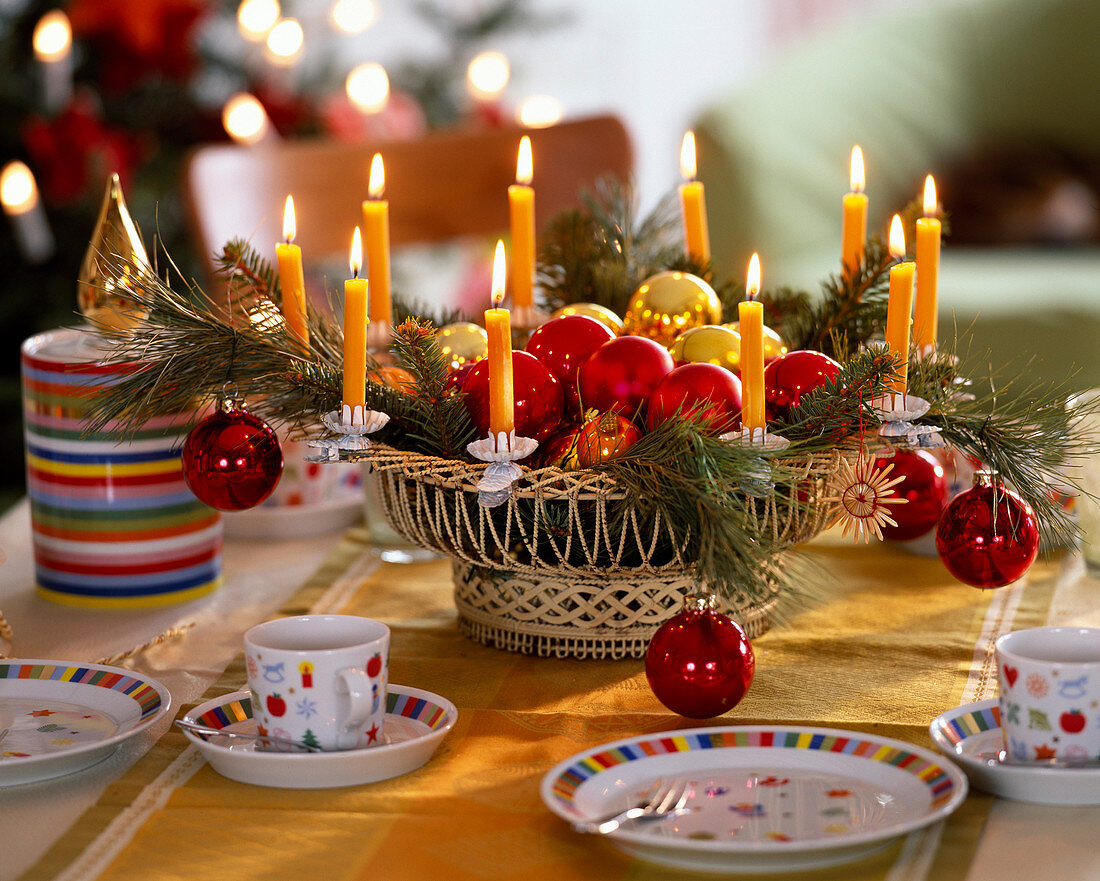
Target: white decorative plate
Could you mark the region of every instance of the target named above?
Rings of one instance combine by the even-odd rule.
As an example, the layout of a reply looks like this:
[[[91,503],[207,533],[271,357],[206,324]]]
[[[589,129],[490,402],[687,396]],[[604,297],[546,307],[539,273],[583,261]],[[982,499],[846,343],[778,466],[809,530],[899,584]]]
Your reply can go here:
[[[944,713],[934,719],[930,726],[930,733],[937,746],[963,767],[974,786],[994,795],[1013,800],[1062,805],[1100,805],[1100,766],[1081,768],[1060,768],[1002,763],[998,754],[1004,748],[998,700],[992,699],[959,707]]]
[[[123,741],[144,730],[169,711],[172,699],[164,685],[133,671],[109,666],[56,660],[22,659],[0,661],[0,732],[8,731],[0,740],[0,787],[47,779],[80,770],[106,758]]]
[[[899,836],[947,817],[966,798],[967,779],[953,764],[908,743],[850,731],[797,727],[745,726],[704,728],[635,737],[584,751],[559,764],[542,779],[541,795],[548,807],[570,823],[601,818],[641,801],[657,780],[687,780],[691,788],[687,811],[675,817],[627,824],[605,837],[625,851],[660,864],[699,871],[738,873],[793,871],[847,862],[884,847]]]
[[[214,769],[227,778],[255,785],[288,788],[325,788],[366,784],[406,774],[425,764],[457,719],[457,710],[451,702],[431,692],[390,683],[388,689],[386,714],[381,745],[361,749],[310,753],[259,751],[253,742],[212,735],[208,740],[184,728],[184,734],[195,743]],[[240,691],[205,702],[186,715],[184,720],[232,732],[256,735],[256,726],[251,717],[251,700],[247,691]]]

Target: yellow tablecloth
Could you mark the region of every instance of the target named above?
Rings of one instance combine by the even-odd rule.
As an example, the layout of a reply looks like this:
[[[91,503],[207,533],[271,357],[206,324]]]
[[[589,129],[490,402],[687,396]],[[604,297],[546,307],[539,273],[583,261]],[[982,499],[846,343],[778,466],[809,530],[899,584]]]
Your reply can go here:
[[[305,613],[334,582],[345,584],[341,611],[380,618],[393,628],[391,680],[448,696],[459,708],[459,721],[430,762],[413,774],[367,786],[305,791],[253,787],[221,778],[174,729],[115,784],[24,878],[53,878],[79,860],[105,881],[201,878],[450,879],[663,879],[681,876],[624,856],[605,841],[578,836],[541,805],[539,780],[552,765],[586,747],[636,734],[697,725],[666,711],[651,695],[641,661],[572,661],[511,655],[467,641],[456,630],[448,562],[383,566],[359,577],[370,549],[363,534],[354,532],[282,613]],[[802,551],[821,580],[821,602],[789,613],[786,623],[755,640],[756,680],[740,706],[708,724],[799,723],[869,731],[931,747],[926,726],[935,715],[960,703],[992,697],[996,678],[991,644],[1000,631],[1044,624],[1057,574],[1054,564],[1039,562],[1025,584],[990,593],[971,589],[951,579],[937,559],[914,556],[887,545],[858,546],[826,536]],[[856,863],[808,874],[815,879],[873,879],[927,877],[964,877],[992,799],[974,792],[950,820]],[[240,657],[205,697],[239,690],[246,679]]]

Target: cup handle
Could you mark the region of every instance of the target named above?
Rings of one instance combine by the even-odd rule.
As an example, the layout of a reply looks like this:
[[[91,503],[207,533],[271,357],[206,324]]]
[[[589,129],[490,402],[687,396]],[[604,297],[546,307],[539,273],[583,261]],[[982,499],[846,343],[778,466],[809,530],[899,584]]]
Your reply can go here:
[[[354,747],[358,739],[359,729],[370,716],[372,703],[371,684],[370,678],[363,669],[353,667],[339,670],[336,675],[336,689],[339,694],[348,694],[349,700],[347,718],[343,721],[338,741],[342,748]]]

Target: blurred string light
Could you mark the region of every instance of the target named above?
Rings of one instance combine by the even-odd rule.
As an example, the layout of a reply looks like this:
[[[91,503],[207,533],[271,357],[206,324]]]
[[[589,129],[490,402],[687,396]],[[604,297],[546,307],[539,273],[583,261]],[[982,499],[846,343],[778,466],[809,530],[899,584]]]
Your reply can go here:
[[[258,143],[272,132],[270,120],[260,101],[249,93],[238,93],[230,98],[223,107],[222,120],[225,130],[236,143],[250,145]]]
[[[348,34],[357,34],[367,30],[376,18],[376,10],[372,0],[337,0],[330,10],[330,18],[334,26],[339,30]]]
[[[517,111],[517,119],[520,124],[529,128],[540,128],[552,126],[561,120],[564,112],[561,102],[552,96],[544,95],[534,95],[524,100]]]
[[[278,0],[242,0],[238,8],[237,15],[238,24],[240,33],[247,39],[253,42],[265,41],[271,30],[279,20],[281,12]]]
[[[357,66],[348,75],[346,82],[346,92],[349,99],[364,113],[373,113],[382,110],[388,101],[390,86],[387,73],[381,64],[374,62],[369,62]]]
[[[475,56],[469,63],[467,71],[467,81],[469,92],[474,98],[485,101],[497,100],[507,85],[510,77],[510,66],[507,58],[503,53],[496,51],[484,51]]]
[[[294,18],[284,18],[277,23],[268,34],[266,46],[268,59],[273,63],[282,66],[290,66],[298,62],[304,43],[304,34],[301,24]]]

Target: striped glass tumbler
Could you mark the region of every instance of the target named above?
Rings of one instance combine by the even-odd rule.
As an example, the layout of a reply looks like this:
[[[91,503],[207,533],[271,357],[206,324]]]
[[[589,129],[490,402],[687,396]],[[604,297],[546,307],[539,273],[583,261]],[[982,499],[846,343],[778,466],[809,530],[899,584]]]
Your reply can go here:
[[[97,363],[96,335],[75,328],[45,332],[24,341],[21,354],[28,496],[30,500],[37,590],[44,598],[70,605],[106,608],[149,607],[189,600],[213,591],[220,583],[222,534],[221,515],[199,502],[184,484],[179,453],[187,431],[188,413],[155,418],[129,436],[112,423],[89,433],[86,419],[96,387],[113,383],[136,365]]]

